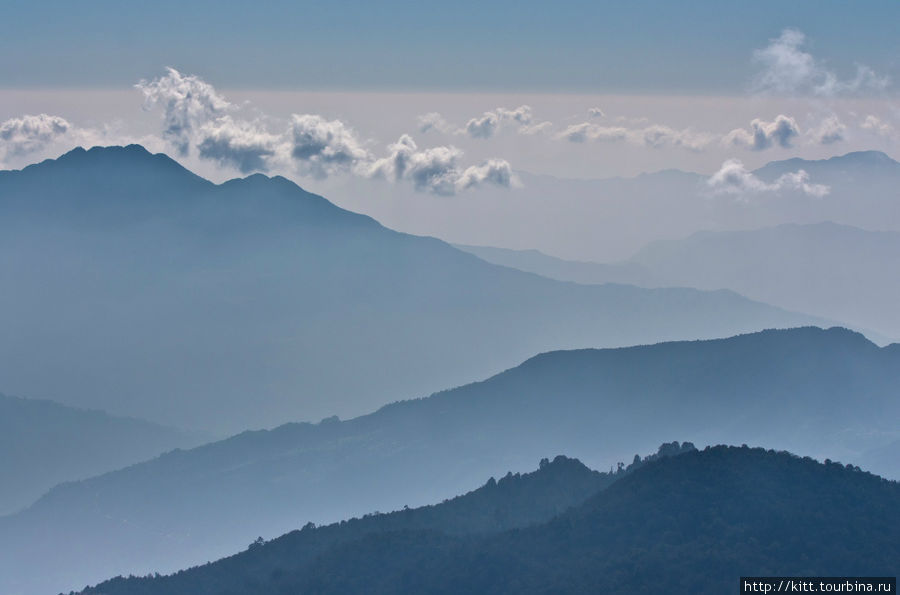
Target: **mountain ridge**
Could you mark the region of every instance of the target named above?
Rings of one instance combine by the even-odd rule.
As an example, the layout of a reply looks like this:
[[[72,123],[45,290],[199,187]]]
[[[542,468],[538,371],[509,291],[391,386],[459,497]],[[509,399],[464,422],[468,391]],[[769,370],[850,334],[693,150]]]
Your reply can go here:
[[[0,498],[0,517],[24,509],[45,495],[57,485],[80,480],[145,460],[176,447],[192,447],[202,442],[205,437],[179,429],[164,426],[133,417],[117,417],[100,410],[73,408],[50,400],[13,397],[0,393],[0,481],[5,487]]]
[[[676,342],[623,348],[544,353],[488,379],[424,397],[383,406],[373,413],[344,421],[327,418],[318,424],[298,423],[243,434],[191,450],[175,451],[138,465],[56,489],[23,513],[0,520],[0,574],[12,577],[32,563],[28,555],[53,552],[56,572],[69,572],[70,581],[55,588],[69,588],[118,574],[172,571],[233,553],[258,535],[271,536],[304,522],[330,522],[372,511],[425,504],[481,484],[488,475],[526,469],[547,452],[565,452],[597,469],[627,460],[636,452],[649,452],[662,438],[684,437],[701,446],[724,442],[759,444],[857,464],[869,453],[900,438],[894,422],[900,415],[894,389],[900,382],[900,350],[876,346],[859,333],[837,328],[807,328],[765,331],[726,339]],[[104,566],[93,575],[83,570],[97,562],[81,559],[71,544],[75,535],[85,548],[89,537],[104,556]],[[881,471],[900,478],[900,467]]]
[[[59,396],[64,402],[224,434],[252,427],[268,427],[284,420],[358,415],[386,402],[455,385],[506,368],[539,351],[580,346],[610,346],[690,337],[720,337],[757,329],[831,323],[729,294],[684,289],[647,291],[625,286],[583,287],[488,264],[435,238],[414,236],[390,230],[369,217],[345,210],[283,178],[257,175],[216,185],[198,178],[167,157],[134,146],[72,151],[59,160],[0,176],[0,278],[10,290],[0,297],[0,307],[14,314],[0,333],[0,371],[9,392]],[[46,365],[58,370],[51,378],[42,372]],[[160,166],[170,173],[161,177],[153,174]],[[42,365],[27,353],[41,353]],[[125,160],[129,167],[110,165]]]
[[[888,167],[900,173],[900,163],[881,150],[867,150],[863,151],[855,151],[822,159],[805,159],[797,157],[769,162],[752,172],[766,178],[775,177],[787,172],[802,169],[811,174],[826,172],[828,167],[860,166],[878,168]]]
[[[900,337],[900,321],[893,303],[900,299],[900,284],[889,274],[894,254],[900,253],[900,232],[887,230],[875,231],[832,221],[814,223],[784,223],[775,226],[742,230],[701,230],[681,239],[657,240],[647,244],[623,262],[601,263],[570,261],[535,252],[486,247],[456,246],[490,262],[535,273],[554,279],[589,284],[626,281],[645,288],[672,287],[691,287],[709,290],[728,288],[740,294],[791,310],[798,307],[857,329],[883,344]]]
[[[649,461],[574,507],[546,522],[493,534],[462,537],[425,530],[383,530],[330,546],[311,563],[275,556],[276,540],[225,560],[168,577],[118,578],[85,590],[83,594],[133,595],[234,592],[239,584],[241,593],[390,593],[413,592],[443,593],[476,592],[509,593],[658,593],[661,584],[672,593],[722,593],[752,569],[768,575],[888,576],[898,554],[900,484],[842,465],[745,445],[741,447],[718,446]]]

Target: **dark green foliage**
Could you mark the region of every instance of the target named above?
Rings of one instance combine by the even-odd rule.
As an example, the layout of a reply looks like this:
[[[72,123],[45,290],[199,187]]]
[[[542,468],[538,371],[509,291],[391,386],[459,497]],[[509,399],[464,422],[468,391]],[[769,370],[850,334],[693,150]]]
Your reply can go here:
[[[256,575],[256,584],[245,583],[240,590],[219,589],[205,590],[166,578],[118,579],[85,592],[90,594],[125,595],[200,593],[368,593],[497,593],[718,594],[736,591],[740,575],[894,575],[900,555],[900,485],[842,464],[817,462],[785,453],[744,447],[717,447],[648,463],[577,507],[544,524],[491,535],[457,537],[431,530],[386,530],[333,545],[307,566]],[[248,554],[243,555],[245,570],[252,567]],[[268,546],[252,551],[253,555],[264,554]]]
[[[803,328],[759,333],[722,340],[683,342],[629,348],[546,353],[488,380],[420,399],[389,405],[372,414],[354,419],[316,424],[289,424],[270,431],[249,432],[195,449],[169,454],[149,462],[54,490],[25,513],[0,521],[0,592],[22,590],[13,580],[47,579],[39,593],[73,589],[119,574],[173,571],[230,555],[260,535],[270,538],[311,520],[319,524],[370,512],[426,504],[473,489],[491,475],[528,469],[547,453],[565,453],[601,470],[656,448],[661,438],[683,437],[699,444],[749,443],[858,463],[852,455],[878,440],[896,439],[900,407],[895,391],[900,382],[900,350],[877,347],[858,334],[842,329]],[[42,572],[21,571],[43,563],[51,555],[55,566]]]
[[[542,458],[538,471],[526,474],[509,473],[498,481],[492,478],[483,486],[467,494],[430,506],[402,510],[388,514],[373,514],[317,528],[313,523],[266,543],[260,538],[251,543],[247,551],[214,563],[187,570],[162,579],[144,578],[116,579],[87,592],[184,593],[232,593],[263,592],[271,586],[270,581],[289,583],[300,579],[318,557],[343,544],[364,539],[367,535],[411,531],[431,531],[437,534],[462,536],[493,533],[543,522],[585,501],[588,497],[611,484],[626,472],[602,473],[591,470],[575,459],[558,456],[552,462]],[[660,453],[647,457],[646,461],[687,451],[694,447],[685,443],[684,450],[676,443],[660,449]],[[638,468],[643,462],[638,458],[629,470]]]

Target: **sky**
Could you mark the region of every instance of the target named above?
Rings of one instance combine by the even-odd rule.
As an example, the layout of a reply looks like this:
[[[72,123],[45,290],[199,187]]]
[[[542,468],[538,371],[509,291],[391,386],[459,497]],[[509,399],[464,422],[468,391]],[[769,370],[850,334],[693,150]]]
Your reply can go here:
[[[18,168],[79,146],[139,143],[168,155],[215,182],[256,172],[283,175],[341,204],[384,217],[384,205],[368,210],[360,192],[428,216],[415,201],[447,208],[444,203],[501,187],[514,203],[527,173],[578,179],[608,178],[676,168],[726,180],[735,168],[742,171],[788,157],[820,158],[874,148],[900,159],[900,36],[896,35],[900,3],[810,1],[714,2],[406,2],[160,2],[151,3],[3,2],[0,24],[0,168]],[[435,229],[403,216],[403,231]]]
[[[895,1],[773,0],[746,2],[732,0],[615,2],[590,0],[552,2],[510,1],[475,2],[365,1],[297,2],[228,2],[159,0],[150,4],[106,1],[4,1],[0,32],[0,87],[122,87],[167,65],[203,76],[225,88],[344,90],[417,90],[731,94],[746,90],[746,66],[752,50],[787,26],[801,29],[814,40],[816,54],[839,71],[850,71],[858,61],[891,75],[898,75],[896,26],[900,9]]]

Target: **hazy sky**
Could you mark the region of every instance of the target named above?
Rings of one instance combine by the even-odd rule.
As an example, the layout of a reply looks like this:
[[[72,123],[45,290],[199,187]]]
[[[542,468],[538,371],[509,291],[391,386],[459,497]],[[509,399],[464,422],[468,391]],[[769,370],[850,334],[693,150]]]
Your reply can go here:
[[[504,90],[557,92],[733,94],[746,90],[750,52],[785,27],[802,28],[814,41],[815,54],[839,71],[851,71],[859,61],[895,77],[898,73],[900,4],[892,0],[856,2],[830,0],[684,1],[606,2],[593,0],[534,2],[521,0],[433,2],[411,0],[304,2],[291,1],[243,2],[160,0],[150,3],[122,3],[109,0],[20,2],[5,0],[0,25],[0,85],[7,87],[38,86],[119,87],[134,83],[135,77],[152,76],[163,64],[203,76],[223,87],[370,90]]]
[[[367,209],[358,194],[405,198],[389,209],[410,209],[417,196],[427,205],[502,187],[514,203],[524,172],[568,178],[604,178],[674,168],[714,175],[790,157],[823,158],[855,150],[878,149],[900,158],[900,47],[898,2],[579,2],[532,3],[306,2],[162,2],[148,4],[45,2],[5,2],[0,27],[0,167],[17,168],[81,145],[139,143],[167,153],[199,173],[217,181],[258,171],[285,175],[341,204],[383,216],[385,208]],[[434,229],[408,217],[390,218],[414,233]]]

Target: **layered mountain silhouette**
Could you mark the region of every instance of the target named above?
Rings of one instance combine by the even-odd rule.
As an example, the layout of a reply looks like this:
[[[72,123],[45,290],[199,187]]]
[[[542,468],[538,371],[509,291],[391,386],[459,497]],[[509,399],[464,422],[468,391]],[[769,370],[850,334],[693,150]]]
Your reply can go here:
[[[831,184],[856,183],[868,186],[874,185],[873,191],[882,190],[878,185],[884,183],[890,176],[900,176],[900,164],[882,151],[871,150],[853,152],[825,159],[813,160],[797,158],[771,162],[760,168],[756,169],[754,173],[764,180],[771,182],[786,173],[802,170],[815,177],[818,183]]]
[[[0,590],[18,581],[38,591],[67,590],[119,574],[167,572],[231,554],[259,535],[271,537],[308,522],[329,522],[378,510],[424,505],[473,488],[489,476],[527,469],[545,453],[566,452],[595,468],[604,468],[654,448],[661,436],[687,438],[697,444],[735,443],[760,444],[848,462],[898,439],[900,353],[895,346],[880,348],[859,334],[843,329],[804,328],[756,333],[722,340],[678,342],[627,348],[545,353],[490,379],[421,399],[391,404],[370,415],[344,421],[329,419],[317,424],[289,424],[270,431],[247,432],[226,440],[187,451],[178,451],[120,471],[55,489],[26,511],[0,520]],[[55,561],[51,569],[40,566],[49,556]]]
[[[751,230],[788,224],[813,224],[825,221],[871,230],[900,232],[900,164],[879,151],[861,151],[822,160],[792,159],[774,162],[748,173],[769,184],[785,173],[807,172],[809,183],[829,187],[824,197],[783,185],[775,189],[729,187],[737,192],[721,192],[709,183],[710,176],[670,169],[631,177],[580,180],[517,172],[523,186],[512,191],[487,187],[477,190],[468,201],[444,201],[419,197],[410,190],[392,185],[346,181],[348,187],[328,189],[341,205],[375,216],[386,225],[444,238],[459,244],[519,248],[534,248],[569,260],[616,263],[626,260],[648,243],[659,240],[677,240],[701,231]]]
[[[900,337],[900,275],[895,274],[900,253],[900,231],[870,231],[823,221],[815,224],[786,224],[775,227],[742,231],[700,232],[683,239],[652,242],[628,260],[613,264],[568,261],[551,257],[534,250],[522,251],[483,247],[457,246],[485,260],[559,280],[590,284],[625,282],[647,287],[683,286],[704,289],[729,289],[751,298],[790,309],[798,309],[853,325],[875,339]]]
[[[195,446],[203,440],[200,436],[136,419],[114,417],[99,411],[75,409],[52,402],[12,397],[0,394],[0,500],[0,515],[12,513],[24,508],[59,483],[82,479],[151,458],[177,447]]]
[[[352,539],[334,539],[335,534],[352,532],[363,520],[317,530],[311,528],[256,547],[226,560],[169,577],[117,579],[87,590],[84,594],[127,595],[176,594],[381,593],[691,593],[718,594],[737,589],[741,575],[810,576],[891,576],[900,555],[900,485],[848,466],[759,449],[718,446],[646,463],[574,508],[545,523],[497,533],[465,536],[438,526],[418,527],[406,519],[443,513],[452,517],[462,498],[426,510],[397,512],[398,518],[376,517]],[[508,483],[509,492],[525,489],[525,485]],[[490,484],[481,489],[498,491],[499,485]]]
[[[827,222],[807,225],[787,225],[751,231],[698,233],[684,240],[653,243],[638,252],[629,262],[648,270],[664,285],[680,285],[705,289],[728,288],[744,295],[788,308],[803,306],[804,310],[825,317],[838,319],[863,329],[870,329],[890,338],[900,338],[900,278],[897,261],[900,251],[900,232],[876,232]]]
[[[312,523],[269,542],[254,541],[246,551],[219,561],[179,573],[166,582],[165,589],[171,592],[255,591],[263,586],[262,576],[290,573],[309,568],[319,556],[335,547],[384,532],[407,531],[433,531],[454,535],[484,535],[545,522],[584,501],[645,462],[640,459],[626,469],[602,473],[591,470],[575,459],[558,456],[552,460],[543,459],[538,470],[523,475],[510,473],[497,480],[492,478],[480,488],[442,503],[385,514],[377,513],[318,527]],[[665,457],[690,451],[693,446],[674,443],[660,448]],[[87,591],[114,592],[122,587],[112,581]],[[149,585],[149,581],[127,580],[129,589],[139,583]],[[659,458],[659,453],[646,460]]]
[[[568,260],[555,257],[534,249],[516,250],[485,246],[475,246],[454,244],[456,248],[475,255],[488,262],[540,275],[547,278],[584,284],[598,284],[615,283],[628,284],[646,287],[658,287],[664,284],[642,265],[630,262],[608,263]]]
[[[581,287],[491,265],[438,240],[393,232],[365,216],[348,212],[280,177],[252,176],[215,185],[194,175],[170,159],[134,145],[74,151],[19,171],[0,171],[0,312],[0,373],[7,391],[223,434],[295,420],[360,414],[397,398],[407,398],[489,375],[542,351],[562,348],[615,346],[677,339],[719,337],[771,327],[823,324],[821,320],[756,303],[728,291],[704,292],[687,289],[648,290],[619,285]]]

